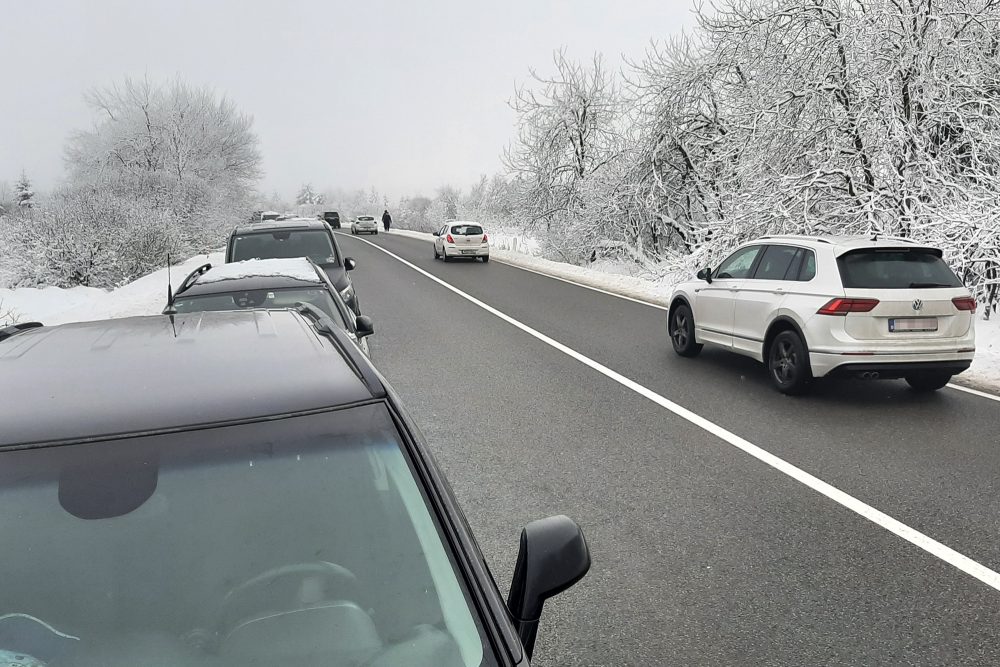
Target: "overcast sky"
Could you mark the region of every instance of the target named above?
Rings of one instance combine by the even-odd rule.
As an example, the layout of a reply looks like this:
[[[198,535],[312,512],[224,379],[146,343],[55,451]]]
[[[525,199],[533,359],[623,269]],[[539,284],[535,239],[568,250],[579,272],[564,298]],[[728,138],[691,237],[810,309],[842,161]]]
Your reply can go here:
[[[600,50],[616,67],[622,54],[639,58],[653,39],[662,40],[694,24],[689,0],[500,0],[298,1],[122,0],[48,0],[4,3],[0,24],[0,61],[5,73],[0,95],[0,181],[13,182],[23,168],[41,190],[53,187],[63,175],[62,146],[73,129],[90,127],[95,117],[82,101],[85,90],[130,76],[161,80],[179,76],[190,83],[210,85],[253,116],[264,160],[263,190],[291,197],[302,183],[311,182],[316,188],[373,186],[393,197],[431,191],[445,182],[463,188],[500,168],[499,154],[513,135],[514,116],[507,104],[516,83],[527,79],[529,67],[550,71],[552,50],[565,46],[571,56],[581,58]]]

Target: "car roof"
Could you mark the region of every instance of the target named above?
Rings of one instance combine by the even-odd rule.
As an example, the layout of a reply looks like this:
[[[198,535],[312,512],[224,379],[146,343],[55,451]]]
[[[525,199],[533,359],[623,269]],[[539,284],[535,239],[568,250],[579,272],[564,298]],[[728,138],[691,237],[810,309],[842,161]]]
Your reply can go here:
[[[326,221],[314,218],[294,218],[282,220],[269,220],[260,222],[246,223],[237,225],[232,234],[241,235],[287,230],[328,229]]]
[[[0,341],[0,374],[8,390],[0,404],[0,447],[48,442],[102,439],[119,435],[188,428],[192,426],[252,420],[277,415],[335,407],[386,395],[378,376],[345,334],[315,310],[304,307],[301,312],[290,310],[223,311],[124,318],[29,329]]]
[[[202,267],[193,272],[177,290],[177,295],[191,296],[263,289],[279,289],[301,287],[313,287],[325,284],[315,265],[305,258],[274,258],[270,259],[254,259],[228,263],[210,267],[207,271],[202,271]]]
[[[837,256],[853,250],[864,248],[920,248],[937,249],[932,245],[922,244],[906,238],[886,236],[842,235],[770,235],[761,237],[751,243],[752,244],[789,242],[801,244],[816,248],[831,248]]]

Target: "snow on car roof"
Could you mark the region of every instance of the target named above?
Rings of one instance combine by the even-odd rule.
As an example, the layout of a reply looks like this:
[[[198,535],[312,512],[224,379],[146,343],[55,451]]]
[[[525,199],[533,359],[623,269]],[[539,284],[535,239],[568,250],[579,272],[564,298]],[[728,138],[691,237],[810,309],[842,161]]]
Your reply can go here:
[[[273,258],[271,259],[253,259],[214,266],[207,272],[198,278],[197,282],[201,284],[255,277],[264,277],[277,276],[312,282],[321,282],[313,265],[306,258]]]

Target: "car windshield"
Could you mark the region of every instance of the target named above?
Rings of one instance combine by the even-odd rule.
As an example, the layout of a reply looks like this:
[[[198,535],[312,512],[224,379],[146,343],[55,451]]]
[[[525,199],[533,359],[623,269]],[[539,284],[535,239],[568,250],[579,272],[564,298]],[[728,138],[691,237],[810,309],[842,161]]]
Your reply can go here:
[[[339,262],[328,232],[321,230],[287,230],[285,231],[261,232],[236,236],[233,240],[232,255],[229,261],[241,261],[251,259],[286,258],[307,257],[320,264],[334,264]]]
[[[481,235],[484,233],[482,227],[478,225],[456,225],[451,227],[451,233],[457,235]]]
[[[297,288],[246,290],[187,296],[179,296],[174,302],[174,306],[178,313],[184,313],[206,311],[226,311],[257,308],[272,309],[294,308],[297,304],[302,303],[313,305],[331,317],[340,325],[346,327],[340,312],[327,289],[317,288]]]
[[[866,249],[849,252],[839,257],[837,261],[842,279],[845,288],[875,289],[940,288],[962,287],[962,283],[943,260],[936,251],[925,249]]]
[[[3,559],[6,576],[0,577],[0,653],[28,654],[45,664],[80,667],[195,666],[248,666],[347,667],[356,665],[462,667],[493,664],[455,565],[410,466],[389,413],[382,403],[284,420],[76,445],[0,452],[0,530],[6,546]]]

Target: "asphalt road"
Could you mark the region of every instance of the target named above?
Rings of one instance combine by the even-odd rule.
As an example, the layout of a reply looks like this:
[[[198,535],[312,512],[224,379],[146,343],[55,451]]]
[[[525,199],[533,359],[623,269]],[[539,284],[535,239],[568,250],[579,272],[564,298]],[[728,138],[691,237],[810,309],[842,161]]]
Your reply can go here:
[[[546,606],[535,656],[539,665],[1000,665],[1000,592],[461,297],[362,240],[341,235],[342,248],[360,264],[352,275],[365,311],[376,323],[372,357],[412,410],[459,498],[501,588],[505,593],[515,559],[519,529],[526,521],[557,513],[569,514],[583,526],[594,558],[591,572],[581,583]],[[382,234],[364,239],[385,248],[491,306],[994,570],[1000,570],[1000,492],[1000,403],[949,388],[929,397],[912,394],[903,382],[824,382],[808,397],[788,398],[772,391],[759,364],[708,349],[698,359],[678,359],[669,348],[664,311],[501,264],[434,261],[428,241]]]

